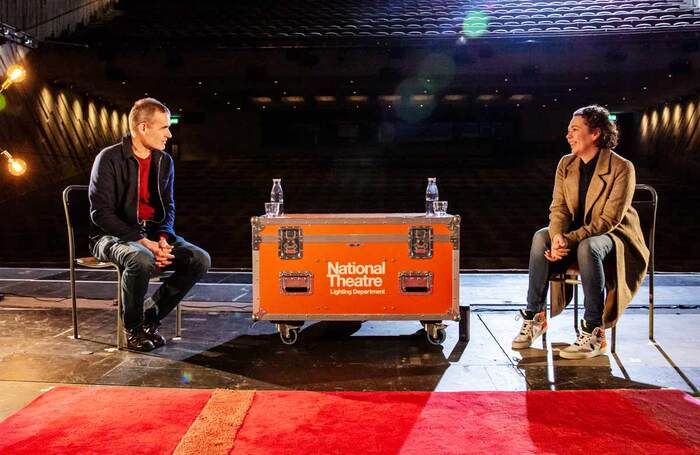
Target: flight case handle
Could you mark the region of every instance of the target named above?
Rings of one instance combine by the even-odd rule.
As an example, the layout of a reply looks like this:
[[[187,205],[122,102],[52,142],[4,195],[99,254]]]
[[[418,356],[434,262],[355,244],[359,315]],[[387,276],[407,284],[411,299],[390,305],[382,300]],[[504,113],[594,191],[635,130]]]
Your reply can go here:
[[[285,295],[295,294],[296,295],[310,295],[313,291],[313,272],[280,272],[279,276],[280,286],[280,292]]]
[[[429,271],[404,271],[399,273],[400,288],[402,294],[432,294],[433,278],[433,274]]]

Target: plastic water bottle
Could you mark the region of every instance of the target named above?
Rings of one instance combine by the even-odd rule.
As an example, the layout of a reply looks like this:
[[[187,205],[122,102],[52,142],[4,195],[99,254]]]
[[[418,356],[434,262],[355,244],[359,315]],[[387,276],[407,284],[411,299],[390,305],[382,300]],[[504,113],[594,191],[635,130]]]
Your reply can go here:
[[[434,209],[433,202],[439,199],[439,194],[435,176],[428,178],[428,185],[427,185],[425,198],[426,202],[426,216],[432,216],[435,214]]]
[[[273,183],[271,191],[270,201],[280,203],[279,214],[281,216],[284,212],[284,199],[283,192],[281,184],[281,179],[277,178],[273,179]]]

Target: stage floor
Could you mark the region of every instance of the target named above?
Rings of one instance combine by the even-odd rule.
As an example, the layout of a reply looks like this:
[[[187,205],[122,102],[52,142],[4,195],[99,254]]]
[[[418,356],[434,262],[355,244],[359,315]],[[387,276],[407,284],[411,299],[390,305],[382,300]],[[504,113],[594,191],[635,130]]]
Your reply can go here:
[[[471,306],[471,340],[467,343],[459,342],[458,323],[448,322],[447,339],[442,346],[429,345],[418,322],[309,322],[303,327],[297,345],[282,345],[273,325],[267,322],[251,323],[251,275],[246,272],[210,272],[184,301],[182,338],[146,355],[115,350],[115,313],[112,300],[115,274],[104,271],[81,272],[79,278],[81,340],[72,339],[70,303],[66,270],[0,268],[0,291],[6,295],[0,303],[0,420],[15,411],[47,388],[58,384],[251,389],[278,389],[332,391],[430,391],[646,388],[673,387],[697,395],[700,384],[700,273],[658,274],[655,281],[656,323],[654,344],[647,339],[646,283],[618,325],[617,353],[582,361],[560,360],[556,350],[574,340],[573,310],[552,319],[546,342],[538,341],[532,349],[513,351],[509,343],[521,325],[514,318],[523,304],[528,279],[525,273],[466,273],[461,275],[461,304]],[[172,315],[164,321],[163,334],[173,337],[175,321]]]

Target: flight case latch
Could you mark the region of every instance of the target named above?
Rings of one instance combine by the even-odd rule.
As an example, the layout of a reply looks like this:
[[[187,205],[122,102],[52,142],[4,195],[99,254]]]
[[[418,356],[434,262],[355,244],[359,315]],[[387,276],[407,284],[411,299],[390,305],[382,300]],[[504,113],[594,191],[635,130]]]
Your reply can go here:
[[[301,227],[281,227],[279,230],[279,235],[278,252],[279,258],[286,260],[293,259],[299,259],[303,257],[303,232]]]
[[[411,227],[409,230],[409,240],[408,238],[409,254],[410,258],[417,259],[428,259],[433,257],[433,230],[431,226],[420,226],[418,227]]]

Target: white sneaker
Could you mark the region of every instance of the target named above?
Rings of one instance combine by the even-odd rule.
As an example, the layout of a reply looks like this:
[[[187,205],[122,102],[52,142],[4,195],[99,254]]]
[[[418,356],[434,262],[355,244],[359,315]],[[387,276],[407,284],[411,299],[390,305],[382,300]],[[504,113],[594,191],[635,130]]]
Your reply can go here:
[[[559,351],[559,357],[566,359],[581,359],[592,358],[604,354],[607,349],[607,343],[604,329],[600,327],[596,327],[590,334],[583,329],[584,322],[582,321],[580,331],[576,341],[572,344],[564,348]]]
[[[547,330],[547,323],[545,313],[544,311],[538,313],[531,319],[526,319],[526,314],[524,310],[520,310],[520,315],[515,319],[522,318],[523,322],[519,333],[512,342],[512,349],[522,349],[529,348],[533,342]]]

